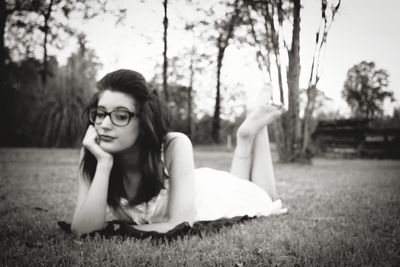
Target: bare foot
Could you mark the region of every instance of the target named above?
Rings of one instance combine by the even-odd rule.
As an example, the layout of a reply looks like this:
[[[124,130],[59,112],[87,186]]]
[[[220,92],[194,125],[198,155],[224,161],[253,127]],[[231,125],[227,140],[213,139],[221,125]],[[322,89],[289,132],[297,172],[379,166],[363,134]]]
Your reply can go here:
[[[241,125],[238,130],[237,134],[239,138],[246,139],[253,138],[259,130],[263,127],[267,125],[276,119],[282,114],[283,108],[279,106],[269,104],[269,105],[264,104],[260,106],[256,106],[247,116],[245,120]]]
[[[273,88],[270,82],[267,85],[260,89],[260,90],[257,95],[257,98],[255,103],[255,107],[260,106],[266,105],[270,103],[272,103],[273,89]]]
[[[249,107],[248,110],[251,111],[255,108],[259,106],[271,105],[280,108],[284,108],[282,109],[286,110],[286,107],[280,102],[274,101],[273,98],[273,87],[271,83],[268,83],[268,84],[259,90],[258,92],[256,101],[253,103],[253,107]]]

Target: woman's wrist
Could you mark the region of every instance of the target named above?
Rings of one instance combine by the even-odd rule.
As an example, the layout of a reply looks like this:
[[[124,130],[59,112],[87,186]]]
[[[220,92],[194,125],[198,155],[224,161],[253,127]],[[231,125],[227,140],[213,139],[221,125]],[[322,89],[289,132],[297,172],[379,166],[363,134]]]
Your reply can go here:
[[[106,168],[111,168],[113,165],[113,158],[111,157],[109,158],[103,158],[98,160],[98,166],[100,166]]]

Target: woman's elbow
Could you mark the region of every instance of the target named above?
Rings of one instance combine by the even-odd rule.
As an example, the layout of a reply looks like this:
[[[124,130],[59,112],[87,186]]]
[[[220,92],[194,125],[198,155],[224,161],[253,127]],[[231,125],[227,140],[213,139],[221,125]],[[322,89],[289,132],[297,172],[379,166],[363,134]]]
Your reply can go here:
[[[104,229],[105,224],[103,223],[105,222],[95,222],[87,220],[79,220],[74,218],[71,224],[71,231],[75,234],[80,235],[85,234]]]
[[[91,228],[86,227],[82,224],[78,222],[74,221],[72,221],[71,225],[71,229],[72,233],[77,234],[75,235],[80,235],[85,234],[91,232],[90,229]]]
[[[73,222],[71,224],[71,232],[74,234],[79,235],[84,234],[84,233],[81,228],[80,225],[77,224]]]
[[[177,218],[170,219],[170,223],[176,226],[182,223],[187,223],[191,226],[193,226],[194,221],[195,223],[195,219],[196,215],[195,212],[189,212],[184,215],[185,216],[179,216],[181,217]]]

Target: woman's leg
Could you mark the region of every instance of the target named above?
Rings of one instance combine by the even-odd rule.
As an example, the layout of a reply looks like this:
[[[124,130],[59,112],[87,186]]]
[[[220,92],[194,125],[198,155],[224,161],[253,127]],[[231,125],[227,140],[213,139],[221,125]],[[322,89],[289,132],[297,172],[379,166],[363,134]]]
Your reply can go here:
[[[251,171],[252,163],[252,152],[254,140],[255,136],[250,135],[244,131],[243,132],[243,127],[239,127],[239,128],[236,134],[236,147],[233,156],[230,173],[238,177],[243,179],[250,180]]]
[[[255,183],[264,189],[273,200],[277,200],[278,196],[276,188],[275,178],[272,160],[271,150],[270,145],[267,125],[258,132],[255,138],[254,143],[252,159],[251,176],[251,181]]]
[[[270,189],[270,185],[275,183],[270,181],[274,175],[270,176],[271,170],[273,175],[271,155],[270,152],[268,136],[266,133],[266,126],[281,114],[281,110],[274,106],[261,105],[255,108],[247,117],[237,131],[237,145],[234,154],[231,167],[231,173],[236,176],[241,178],[250,180],[261,186],[263,188],[269,193],[275,191]],[[269,170],[267,171],[261,168],[262,163]],[[266,181],[262,181],[262,176],[266,177]],[[270,158],[270,162],[268,162],[268,156]],[[264,163],[265,159],[267,162]]]

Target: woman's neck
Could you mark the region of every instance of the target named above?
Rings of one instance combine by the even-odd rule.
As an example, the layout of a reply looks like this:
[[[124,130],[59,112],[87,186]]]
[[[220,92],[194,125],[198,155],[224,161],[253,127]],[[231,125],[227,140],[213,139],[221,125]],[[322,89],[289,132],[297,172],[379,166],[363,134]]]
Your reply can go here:
[[[140,153],[136,146],[131,148],[117,154],[116,156],[119,166],[123,169],[125,174],[122,178],[122,182],[124,189],[126,198],[129,200],[134,199],[137,194],[139,186],[140,185],[142,176],[140,172],[139,161]]]
[[[116,153],[116,157],[122,169],[126,170],[128,172],[138,170],[140,153],[137,147],[138,146],[134,146],[132,147],[117,154]]]

